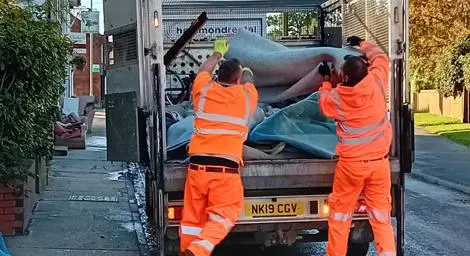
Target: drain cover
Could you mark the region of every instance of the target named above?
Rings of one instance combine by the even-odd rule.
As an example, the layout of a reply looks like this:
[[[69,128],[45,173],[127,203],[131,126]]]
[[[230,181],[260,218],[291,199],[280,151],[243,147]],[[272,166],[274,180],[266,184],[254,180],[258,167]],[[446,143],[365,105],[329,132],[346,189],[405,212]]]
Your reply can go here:
[[[83,201],[102,202],[118,202],[118,201],[117,197],[99,196],[89,196],[77,195],[73,195],[69,197],[69,201]]]

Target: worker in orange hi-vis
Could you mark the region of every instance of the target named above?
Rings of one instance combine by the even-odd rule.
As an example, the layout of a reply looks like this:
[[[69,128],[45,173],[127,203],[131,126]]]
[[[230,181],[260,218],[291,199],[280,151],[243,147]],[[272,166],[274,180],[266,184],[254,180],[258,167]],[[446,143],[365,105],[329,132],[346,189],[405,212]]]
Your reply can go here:
[[[319,91],[319,102],[321,111],[324,115],[337,121],[337,129],[338,143],[336,149],[336,153],[339,158],[335,172],[333,187],[333,192],[329,195],[328,202],[330,207],[327,255],[334,256],[344,256],[347,252],[348,240],[352,217],[358,197],[362,191],[365,197],[370,222],[374,235],[376,250],[380,256],[389,256],[396,255],[394,233],[391,221],[391,174],[388,156],[392,139],[392,128],[387,114],[386,93],[388,89],[389,69],[389,61],[387,55],[372,42],[365,41],[356,36],[347,38],[348,45],[359,46],[365,57],[346,56],[339,75],[341,83],[334,88],[330,82],[331,76],[338,75],[335,71],[330,72],[330,68],[325,62],[319,65],[318,69],[320,74],[324,76],[324,81]]]
[[[240,168],[243,164],[242,154],[243,144],[247,138],[250,120],[256,110],[258,99],[258,94],[253,82],[253,73],[247,68],[242,68],[239,61],[235,59],[229,59],[222,62],[219,67],[216,81],[212,80],[212,73],[219,61],[228,50],[228,43],[224,40],[217,40],[214,44],[214,52],[210,58],[203,63],[193,83],[192,92],[193,105],[195,113],[194,132],[189,145],[190,162],[185,186],[183,214],[180,229],[180,248],[183,255],[210,256],[213,250],[228,234],[236,222],[243,207],[244,192],[240,174]]]

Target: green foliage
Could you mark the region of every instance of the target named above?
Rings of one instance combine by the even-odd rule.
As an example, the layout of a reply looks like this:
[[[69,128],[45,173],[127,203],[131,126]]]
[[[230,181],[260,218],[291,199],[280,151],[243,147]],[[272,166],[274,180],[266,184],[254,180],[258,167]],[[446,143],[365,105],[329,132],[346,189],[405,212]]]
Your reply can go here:
[[[430,113],[415,113],[414,116],[415,125],[420,126],[430,126],[439,125],[454,124],[458,124],[462,122],[460,120],[450,117],[449,117],[437,115]]]
[[[437,66],[436,71],[436,75],[435,79],[439,86],[438,87],[439,92],[445,97],[458,95],[462,93],[464,88],[464,72],[462,62],[464,60],[462,57],[470,53],[470,38],[467,37],[463,40],[453,45],[448,46],[442,54]]]
[[[312,36],[318,24],[317,19],[317,15],[313,10],[308,12],[298,12],[278,13],[268,14],[267,20],[268,30],[268,35],[272,38],[278,38],[285,35],[292,36]],[[287,19],[287,31],[284,31],[284,24]]]
[[[70,64],[75,66],[78,70],[83,70],[83,68],[84,68],[86,64],[86,60],[85,57],[81,56],[75,56],[70,62]]]
[[[469,90],[470,90],[470,54],[466,54],[466,55],[460,57],[460,62],[462,66],[463,71],[464,83],[466,89]]]
[[[22,165],[25,159],[32,159],[36,156],[47,156],[51,154],[53,143],[52,125],[56,115],[58,99],[63,91],[63,83],[66,76],[66,68],[71,50],[71,41],[61,33],[59,24],[48,19],[49,13],[44,7],[34,6],[28,6],[21,8],[10,1],[0,1],[0,120],[3,120],[0,124],[0,183],[6,184],[18,179],[22,180],[26,179],[28,174]]]
[[[410,17],[409,21],[410,27],[410,68],[413,75],[417,73],[416,89],[434,89],[438,88],[449,96],[455,93],[453,89],[448,86],[451,82],[444,86],[440,86],[441,81],[438,75],[437,67],[439,62],[444,59],[450,62],[449,56],[443,56],[449,54],[449,45],[454,45],[470,33],[470,5],[467,0],[454,0],[450,1],[434,0],[410,0]],[[451,72],[448,69],[445,73]],[[459,88],[455,92],[459,93]]]
[[[463,123],[459,120],[454,118],[437,115],[429,113],[415,113],[414,116],[415,124],[424,128],[427,132],[437,134],[448,138],[456,143],[467,146],[470,146],[470,124]]]

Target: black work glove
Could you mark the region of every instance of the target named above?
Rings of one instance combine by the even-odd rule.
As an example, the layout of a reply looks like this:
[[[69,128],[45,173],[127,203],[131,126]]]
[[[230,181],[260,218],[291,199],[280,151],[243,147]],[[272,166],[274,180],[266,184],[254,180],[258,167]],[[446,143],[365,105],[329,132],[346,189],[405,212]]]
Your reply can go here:
[[[327,76],[331,76],[331,71],[327,63],[327,61],[323,61],[320,65],[319,68],[319,72],[323,77]]]
[[[351,36],[347,38],[347,41],[346,39],[348,45],[353,46],[359,46],[362,41],[364,40],[357,36]]]

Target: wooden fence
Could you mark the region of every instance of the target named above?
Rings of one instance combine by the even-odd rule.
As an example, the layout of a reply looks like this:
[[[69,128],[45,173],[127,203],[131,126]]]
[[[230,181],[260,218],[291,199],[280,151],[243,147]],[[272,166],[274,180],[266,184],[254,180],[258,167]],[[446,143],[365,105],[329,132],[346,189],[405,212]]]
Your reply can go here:
[[[465,91],[461,96],[453,97],[445,97],[441,96],[437,90],[422,90],[418,93],[419,92],[413,92],[412,102],[413,110],[416,112],[426,112],[444,116],[452,117],[460,120],[464,122],[470,122],[470,117],[469,110],[470,106],[469,99],[469,92]]]

